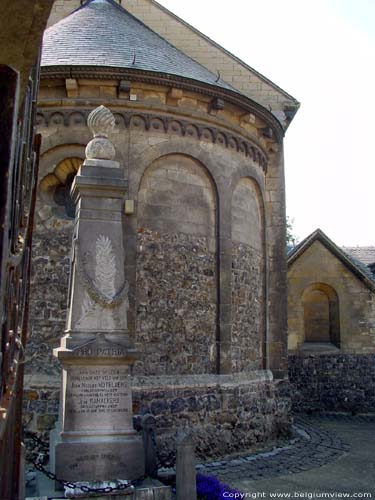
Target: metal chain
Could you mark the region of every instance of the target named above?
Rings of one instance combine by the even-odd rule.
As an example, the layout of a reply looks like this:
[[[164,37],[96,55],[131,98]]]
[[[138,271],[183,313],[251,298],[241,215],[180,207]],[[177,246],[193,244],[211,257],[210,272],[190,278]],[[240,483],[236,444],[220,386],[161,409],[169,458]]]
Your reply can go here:
[[[130,482],[126,484],[121,484],[117,486],[113,487],[111,486],[95,488],[83,485],[79,485],[73,482],[69,481],[59,478],[53,473],[47,470],[40,462],[32,461],[33,465],[35,469],[41,472],[50,479],[60,484],[64,487],[67,487],[73,489],[78,489],[86,493],[94,492],[99,493],[108,493],[116,491],[124,491],[128,489],[133,488],[133,484]]]
[[[46,443],[38,436],[36,432],[31,431],[27,429],[25,429],[24,432],[25,437],[29,438],[32,440],[42,448],[47,449],[47,451],[49,447],[47,443]]]

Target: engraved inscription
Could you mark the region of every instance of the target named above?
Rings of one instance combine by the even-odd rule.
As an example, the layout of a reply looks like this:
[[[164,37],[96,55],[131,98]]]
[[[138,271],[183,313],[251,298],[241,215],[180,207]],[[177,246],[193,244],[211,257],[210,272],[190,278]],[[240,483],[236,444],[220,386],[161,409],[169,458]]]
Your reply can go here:
[[[95,347],[87,346],[81,347],[74,350],[74,356],[87,357],[121,357],[125,356],[129,353],[126,349],[119,347]]]
[[[107,429],[112,430],[129,428],[131,419],[131,391],[129,383],[129,373],[126,367],[87,366],[83,367],[72,367],[67,374],[67,381],[66,422],[71,430]]]
[[[68,466],[71,471],[79,467],[80,463],[91,462],[96,462],[100,460],[103,460],[113,464],[119,465],[121,467],[126,467],[126,463],[123,462],[121,456],[108,453],[104,453],[100,454],[94,454],[88,455],[78,456],[75,463],[72,463]]]

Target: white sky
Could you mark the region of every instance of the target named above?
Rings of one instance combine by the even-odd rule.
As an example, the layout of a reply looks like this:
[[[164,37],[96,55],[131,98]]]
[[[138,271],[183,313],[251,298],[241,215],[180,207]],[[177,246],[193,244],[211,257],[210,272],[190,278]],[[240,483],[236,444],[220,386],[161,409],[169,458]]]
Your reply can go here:
[[[286,134],[285,146],[287,213],[294,221],[294,231],[301,240],[319,226],[337,245],[375,245],[375,160],[374,156],[375,76],[375,0],[158,0],[161,4],[214,40],[281,87],[302,103],[301,107]]]

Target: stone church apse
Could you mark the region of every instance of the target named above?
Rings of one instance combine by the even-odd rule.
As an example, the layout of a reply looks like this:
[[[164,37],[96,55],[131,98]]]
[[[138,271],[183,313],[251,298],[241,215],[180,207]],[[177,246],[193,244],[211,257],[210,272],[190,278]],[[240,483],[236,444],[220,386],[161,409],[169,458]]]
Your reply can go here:
[[[57,418],[59,403],[60,367],[52,352],[64,334],[74,216],[70,195],[70,186],[85,157],[85,148],[91,137],[86,123],[89,112],[102,104],[111,110],[116,120],[116,130],[111,138],[116,150],[116,159],[125,171],[128,187],[123,213],[123,225],[125,258],[124,271],[129,284],[128,334],[140,354],[132,371],[133,412],[136,417],[150,412],[155,418],[160,455],[165,462],[173,463],[177,431],[186,426],[192,429],[198,457],[215,457],[245,450],[289,432],[291,423],[287,376],[285,214],[283,150],[284,127],[267,108],[230,86],[175,48],[172,55],[186,74],[173,75],[163,67],[166,48],[161,45],[158,73],[126,67],[128,59],[117,60],[118,66],[98,67],[87,58],[85,66],[73,58],[68,65],[60,63],[51,47],[47,30],[42,65],[37,121],[42,143],[34,239],[31,316],[32,329],[25,381],[25,419],[30,429],[47,434]],[[63,37],[68,47],[77,43],[69,34],[69,26],[89,16],[99,3],[89,2],[62,22],[50,27],[53,37]],[[128,11],[100,1],[101,21],[123,31]],[[153,32],[132,18],[136,30],[143,30],[144,40],[153,39]]]

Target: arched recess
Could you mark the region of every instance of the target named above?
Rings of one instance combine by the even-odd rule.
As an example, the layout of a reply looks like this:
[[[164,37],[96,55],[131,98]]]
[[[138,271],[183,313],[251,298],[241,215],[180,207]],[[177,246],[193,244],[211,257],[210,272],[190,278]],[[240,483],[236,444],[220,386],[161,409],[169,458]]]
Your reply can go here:
[[[74,206],[70,197],[70,188],[74,178],[85,157],[85,146],[80,144],[67,143],[57,145],[47,150],[42,154],[40,159],[38,195],[36,210],[37,223],[42,223],[44,228],[50,230],[59,229],[60,232],[63,229],[71,233],[72,223],[74,216]]]
[[[136,327],[136,342],[142,354],[140,363],[135,368],[136,372],[150,375],[163,374],[187,374],[212,373],[216,371],[217,299],[216,231],[217,199],[216,189],[208,172],[200,162],[188,156],[180,154],[171,154],[155,160],[146,170],[142,178],[138,194],[138,228],[136,266],[137,314]]]
[[[54,214],[61,217],[74,218],[75,214],[75,206],[70,194],[71,187],[74,179],[79,169],[83,162],[83,159],[76,157],[67,157],[60,161],[56,166],[52,172],[44,176],[40,182],[39,187],[39,194],[41,199],[46,203],[54,208]]]
[[[339,299],[335,290],[330,286],[324,283],[314,283],[306,288],[303,293],[302,298],[304,321],[304,343],[330,343],[340,348],[340,329],[339,306]]]
[[[232,368],[234,372],[250,371],[254,369],[260,369],[264,367],[265,346],[265,288],[265,236],[263,203],[262,196],[258,185],[252,178],[241,178],[234,189],[232,199]]]

